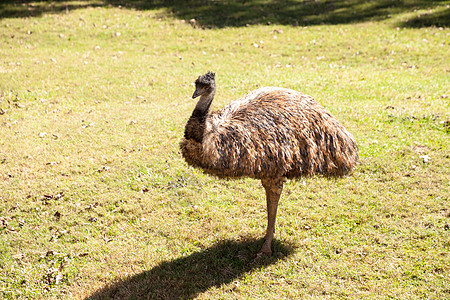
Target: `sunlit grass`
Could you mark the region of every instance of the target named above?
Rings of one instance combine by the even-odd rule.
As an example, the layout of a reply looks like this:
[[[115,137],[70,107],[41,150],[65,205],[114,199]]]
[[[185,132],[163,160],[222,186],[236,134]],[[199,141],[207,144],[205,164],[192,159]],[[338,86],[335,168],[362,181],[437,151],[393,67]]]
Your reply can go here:
[[[84,298],[88,296],[146,298],[152,295],[206,299],[335,298],[422,298],[441,299],[449,296],[449,167],[449,82],[448,29],[437,26],[410,28],[398,24],[425,12],[422,6],[418,11],[389,9],[391,18],[364,17],[363,22],[330,22],[337,17],[317,16],[325,24],[291,24],[274,13],[270,26],[257,17],[246,26],[238,19],[229,19],[227,27],[212,23],[206,6],[203,18],[195,22],[181,18],[195,12],[176,5],[120,7],[113,2],[68,1],[55,3],[39,2],[24,5],[2,4],[9,12],[0,19],[0,294],[5,299],[36,298]],[[216,109],[260,86],[282,86],[312,95],[346,126],[358,141],[361,161],[353,176],[331,181],[320,177],[287,182],[279,208],[274,257],[261,262],[252,262],[266,225],[265,198],[259,182],[247,178],[234,181],[218,180],[186,166],[177,148],[186,122],[195,104],[190,98],[196,77],[208,70],[216,72],[218,91],[213,105]],[[442,2],[429,10],[442,11]]]

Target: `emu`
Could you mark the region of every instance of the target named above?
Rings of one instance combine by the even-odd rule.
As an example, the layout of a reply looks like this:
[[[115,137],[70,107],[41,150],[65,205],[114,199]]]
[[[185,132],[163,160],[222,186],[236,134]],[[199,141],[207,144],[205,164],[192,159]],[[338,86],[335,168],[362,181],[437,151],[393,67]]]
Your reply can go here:
[[[248,177],[261,180],[266,193],[268,223],[263,245],[257,257],[264,255],[272,256],[271,243],[274,237],[276,216],[278,204],[285,180],[320,174],[327,177],[337,177],[346,175],[354,168],[358,161],[358,148],[355,140],[343,125],[310,96],[290,89],[274,87],[263,87],[253,91],[239,99],[212,113],[208,112],[216,92],[215,73],[209,72],[195,80],[195,91],[192,98],[200,97],[191,116],[186,125],[183,139],[180,144],[182,155],[189,165],[201,169],[206,173],[222,178],[231,178]]]

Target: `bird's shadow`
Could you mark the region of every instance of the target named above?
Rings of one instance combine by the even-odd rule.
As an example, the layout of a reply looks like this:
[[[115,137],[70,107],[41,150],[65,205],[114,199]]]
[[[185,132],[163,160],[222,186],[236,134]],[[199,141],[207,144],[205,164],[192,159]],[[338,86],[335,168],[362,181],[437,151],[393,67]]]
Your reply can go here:
[[[169,261],[164,261],[151,269],[118,281],[97,291],[85,299],[193,299],[199,294],[214,286],[219,287],[237,280],[246,274],[265,266],[271,265],[293,253],[294,249],[293,245],[286,245],[274,239],[272,246],[275,254],[271,257],[263,257],[259,259],[255,259],[257,251],[262,244],[262,240],[250,239],[245,239],[240,241],[227,240],[218,243],[207,249]]]

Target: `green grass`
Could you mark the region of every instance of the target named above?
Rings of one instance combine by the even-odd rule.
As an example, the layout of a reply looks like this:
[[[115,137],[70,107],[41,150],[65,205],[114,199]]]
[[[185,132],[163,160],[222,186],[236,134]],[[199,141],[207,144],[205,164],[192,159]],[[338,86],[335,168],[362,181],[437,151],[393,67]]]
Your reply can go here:
[[[320,1],[250,1],[128,1],[124,4],[117,1],[2,1],[0,14],[0,297],[6,299],[117,298],[282,299],[304,298],[361,299],[442,299],[450,297],[450,190],[449,104],[450,70],[448,15],[450,1]],[[215,179],[187,166],[177,149],[186,123],[195,104],[191,99],[195,77],[209,70],[216,72],[218,91],[213,105],[216,109],[256,88],[269,85],[295,89],[312,95],[353,133],[359,144],[361,161],[353,176],[332,181],[320,177],[287,182],[280,203],[273,257],[254,262],[267,223],[263,189],[258,181],[247,179],[232,181]]]

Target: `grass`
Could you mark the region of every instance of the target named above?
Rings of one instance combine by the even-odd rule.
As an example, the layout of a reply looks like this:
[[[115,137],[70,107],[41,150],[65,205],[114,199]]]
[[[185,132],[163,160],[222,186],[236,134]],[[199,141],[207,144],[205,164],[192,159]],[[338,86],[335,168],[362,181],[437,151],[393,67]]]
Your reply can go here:
[[[245,3],[194,1],[189,6],[177,1],[57,1],[2,1],[0,14],[0,297],[7,299],[61,299],[154,298],[245,299],[296,298],[441,299],[450,297],[449,108],[450,65],[449,58],[448,1],[372,1],[360,6],[357,1],[308,1],[245,1]],[[196,77],[208,70],[216,71],[218,91],[214,105],[216,109],[260,86],[272,85],[296,89],[312,95],[354,133],[360,148],[361,162],[353,176],[334,181],[318,177],[287,182],[280,204],[273,258],[253,262],[265,229],[266,217],[264,194],[259,182],[249,179],[230,181],[218,180],[186,166],[177,147],[194,104],[190,97]]]

